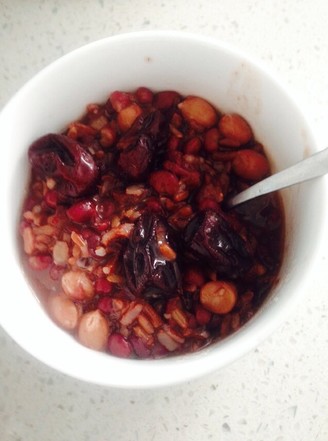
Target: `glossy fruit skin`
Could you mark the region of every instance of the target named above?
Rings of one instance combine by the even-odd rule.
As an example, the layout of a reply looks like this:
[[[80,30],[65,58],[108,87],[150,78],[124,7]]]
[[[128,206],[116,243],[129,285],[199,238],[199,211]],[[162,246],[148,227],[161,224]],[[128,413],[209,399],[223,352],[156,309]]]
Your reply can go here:
[[[130,180],[136,182],[143,180],[147,177],[155,161],[160,161],[162,148],[168,137],[168,126],[167,121],[163,114],[159,111],[155,111],[141,115],[132,126],[121,138],[118,144],[119,149],[117,163],[119,170]]]
[[[160,296],[167,297],[173,296],[181,291],[181,277],[178,265],[175,260],[166,260],[161,253],[158,237],[160,235],[167,244],[174,250],[176,249],[169,226],[163,218],[149,212],[146,212],[139,218],[137,222],[124,252],[123,257],[124,268],[127,285],[133,295],[139,297],[146,294],[147,288],[152,290]]]
[[[82,200],[70,206],[67,211],[67,216],[74,222],[83,224],[88,222],[94,217],[95,213],[95,205],[92,201],[88,200]]]
[[[185,244],[191,255],[196,259],[204,260],[219,273],[227,274],[232,278],[238,277],[241,272],[245,272],[250,266],[252,262],[252,257],[245,240],[232,228],[223,215],[213,211],[208,210],[197,214],[194,217],[185,228],[184,237]]]
[[[31,145],[28,152],[29,160],[32,166],[32,170],[42,177],[53,177],[57,184],[57,191],[62,199],[74,198],[86,194],[92,190],[97,180],[99,171],[97,166],[92,156],[77,142],[65,135],[49,134],[40,138]]]
[[[131,144],[128,148],[124,149],[119,155],[118,164],[119,167],[126,176],[128,178],[134,181],[139,181],[147,174],[150,169],[151,165],[153,161],[154,149],[153,143],[150,137],[146,135],[142,135],[136,139],[135,143]]]

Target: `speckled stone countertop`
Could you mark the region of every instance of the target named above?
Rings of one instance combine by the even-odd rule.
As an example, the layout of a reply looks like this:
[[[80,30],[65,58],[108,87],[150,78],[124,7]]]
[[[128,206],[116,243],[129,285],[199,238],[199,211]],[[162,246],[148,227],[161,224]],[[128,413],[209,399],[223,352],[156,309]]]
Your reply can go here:
[[[159,390],[133,391],[101,388],[71,379],[41,364],[24,352],[0,328],[0,441],[87,441],[176,440],[202,441],[207,439],[229,441],[328,441],[328,289],[326,281],[328,253],[322,255],[313,282],[313,288],[290,315],[287,322],[255,350],[221,371],[189,383]],[[285,82],[304,109],[322,147],[327,147],[328,87],[328,2],[324,0],[277,0],[273,1],[247,0],[191,0],[187,1],[159,0],[90,1],[84,0],[0,0],[0,106],[4,105],[19,87],[43,67],[60,56],[84,44],[109,35],[135,30],[156,29],[186,30],[216,37],[232,44],[261,60]]]

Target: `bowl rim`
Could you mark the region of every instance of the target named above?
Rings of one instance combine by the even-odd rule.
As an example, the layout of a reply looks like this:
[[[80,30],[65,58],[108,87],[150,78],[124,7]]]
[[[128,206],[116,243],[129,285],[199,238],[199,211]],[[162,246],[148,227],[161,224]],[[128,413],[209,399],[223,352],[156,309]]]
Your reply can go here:
[[[50,359],[40,352],[29,342],[25,342],[23,333],[0,314],[0,324],[11,337],[27,352],[46,365],[74,378],[104,386],[139,389],[144,388],[162,387],[185,382],[203,376],[228,365],[256,347],[270,335],[286,318],[292,311],[292,306],[301,298],[301,292],[284,299],[283,305],[276,305],[274,301],[270,304],[270,315],[264,314],[248,322],[238,331],[220,342],[220,351],[225,355],[221,359],[215,343],[197,353],[171,357],[160,360],[128,360],[122,359],[110,360],[122,370],[120,379],[114,378],[109,375],[106,379],[104,371],[98,381],[86,368],[80,373],[70,364],[63,365],[61,360]],[[164,30],[146,30],[117,34],[91,42],[69,52],[52,62],[41,70],[22,86],[4,106],[0,114],[0,128],[7,112],[13,108],[23,93],[39,81],[40,77],[46,76],[73,56],[82,56],[97,47],[109,45],[113,42],[128,41],[132,39],[175,39],[184,40],[190,43],[210,45],[217,50],[229,52],[235,56],[241,58],[263,74],[279,87],[303,119],[306,129],[314,143],[313,148],[318,149],[315,137],[299,105],[281,80],[276,77],[264,64],[233,46],[217,38],[191,32]],[[312,261],[302,282],[304,286],[303,293],[309,281],[312,271],[319,257],[322,244],[318,243],[314,247]],[[317,186],[321,185],[322,199],[327,191],[322,182],[317,182]],[[322,216],[320,224],[321,229],[327,217],[327,209]],[[126,375],[132,370],[136,373],[133,377]],[[83,352],[88,351],[83,346]],[[125,375],[125,380],[121,379]]]

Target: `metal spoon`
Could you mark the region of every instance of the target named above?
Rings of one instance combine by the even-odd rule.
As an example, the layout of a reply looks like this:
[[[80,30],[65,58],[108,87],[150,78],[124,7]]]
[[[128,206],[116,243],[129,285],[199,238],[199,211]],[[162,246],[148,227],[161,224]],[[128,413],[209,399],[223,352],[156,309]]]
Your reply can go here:
[[[301,161],[257,183],[226,201],[228,208],[231,208],[249,200],[268,193],[292,186],[293,185],[321,176],[328,173],[328,148],[316,153]]]

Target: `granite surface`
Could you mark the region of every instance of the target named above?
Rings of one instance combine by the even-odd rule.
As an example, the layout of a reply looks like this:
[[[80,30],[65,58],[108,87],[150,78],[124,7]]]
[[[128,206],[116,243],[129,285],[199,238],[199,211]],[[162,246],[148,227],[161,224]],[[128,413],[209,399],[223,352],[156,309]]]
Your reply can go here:
[[[202,441],[207,439],[229,441],[328,441],[328,291],[326,279],[328,252],[323,252],[313,279],[313,286],[291,314],[287,322],[256,349],[231,365],[206,377],[181,385],[157,390],[135,391],[102,388],[71,379],[41,364],[24,352],[0,328],[0,441],[127,441],[176,440]],[[224,40],[261,60],[284,81],[304,109],[317,137],[319,145],[327,147],[328,83],[328,2],[324,0],[215,0],[163,1],[149,0],[95,1],[77,0],[0,0],[0,107],[4,105],[15,92],[40,69],[67,52],[84,44],[106,36],[129,31],[152,29],[170,29],[192,31]]]

